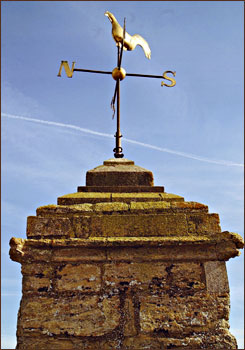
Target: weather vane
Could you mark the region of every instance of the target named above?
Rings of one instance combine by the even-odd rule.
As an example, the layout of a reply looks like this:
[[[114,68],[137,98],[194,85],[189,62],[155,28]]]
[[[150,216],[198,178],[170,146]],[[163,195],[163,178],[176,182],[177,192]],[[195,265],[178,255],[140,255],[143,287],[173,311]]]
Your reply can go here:
[[[154,78],[158,78],[167,80],[171,82],[171,84],[168,84],[162,80],[161,85],[162,86],[172,87],[176,85],[176,82],[174,78],[167,76],[168,72],[174,76],[176,75],[176,72],[170,71],[165,71],[162,76],[155,75],[151,75],[128,73],[121,67],[123,50],[127,50],[130,51],[134,50],[137,45],[141,46],[145,54],[146,58],[151,59],[151,51],[149,46],[147,42],[143,37],[138,34],[131,36],[126,31],[126,20],[124,17],[124,24],[123,29],[120,25],[113,14],[106,10],[105,14],[108,18],[112,24],[112,35],[116,43],[117,49],[117,66],[112,72],[108,71],[103,71],[84,69],[75,68],[75,62],[72,62],[72,68],[69,67],[68,61],[62,61],[59,69],[58,76],[61,77],[62,66],[64,67],[67,77],[72,78],[74,71],[93,73],[106,74],[110,74],[116,81],[115,91],[111,102],[111,106],[113,110],[113,119],[115,112],[115,102],[117,99],[117,128],[115,136],[116,140],[116,146],[113,150],[115,158],[123,158],[124,154],[122,152],[121,141],[122,135],[120,129],[120,81],[124,79],[127,76],[141,77]]]

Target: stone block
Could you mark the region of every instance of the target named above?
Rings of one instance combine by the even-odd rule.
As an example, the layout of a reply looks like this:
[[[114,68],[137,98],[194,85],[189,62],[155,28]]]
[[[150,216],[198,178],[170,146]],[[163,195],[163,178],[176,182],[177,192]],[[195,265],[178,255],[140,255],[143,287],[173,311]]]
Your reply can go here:
[[[37,263],[31,262],[33,263],[23,263],[21,269],[22,274],[24,275],[35,276],[40,278],[45,277],[51,277],[51,276],[53,272],[53,266],[49,264],[42,262],[44,263]]]
[[[101,268],[94,264],[68,264],[59,266],[56,271],[55,287],[54,289],[58,291],[70,291],[91,292],[99,292],[101,285]]]
[[[168,268],[169,277],[168,280],[169,287],[168,288],[172,295],[184,294],[187,295],[192,295],[206,288],[204,273],[203,264],[199,262],[186,262],[184,263],[171,264]]]
[[[27,237],[30,238],[35,238],[41,236],[61,236],[74,237],[74,233],[72,227],[71,228],[71,223],[69,218],[61,217],[44,217],[46,218],[41,217],[29,216],[27,219]]]
[[[70,247],[72,248],[67,247],[66,249],[57,249],[53,252],[52,259],[53,262],[90,262],[94,262],[105,261],[106,259],[106,253],[105,249],[96,248],[84,247]]]
[[[77,188],[77,192],[107,192],[114,193],[118,192],[123,193],[128,193],[137,192],[135,193],[142,192],[164,192],[164,187],[162,186],[135,186],[128,185],[130,186],[78,186]]]
[[[177,338],[165,336],[163,335],[158,337],[154,336],[140,335],[136,337],[126,337],[123,343],[123,350],[159,350],[172,349],[181,350],[185,349],[192,350],[206,349],[223,350],[232,350],[237,349],[236,339],[227,331],[223,331],[208,333],[195,333],[191,336],[181,336]]]
[[[149,201],[153,202],[158,201],[162,201],[162,198],[160,193],[113,193],[112,192],[111,197],[112,202],[120,202],[129,203],[133,201],[134,202],[149,202]]]
[[[91,222],[91,237],[99,236],[106,237],[130,237],[161,236],[169,236],[188,235],[188,229],[185,214],[165,215],[159,214],[139,215],[135,215],[108,215],[92,217]]]
[[[59,197],[58,196],[57,204],[60,205],[69,205],[88,204],[92,204],[100,202],[111,202],[111,193],[103,193],[95,192],[87,193],[81,192],[77,192],[75,193],[69,194]]]
[[[67,214],[80,213],[82,213],[87,214],[93,211],[92,210],[93,205],[88,203],[83,203],[85,204],[77,204],[68,206],[64,205],[52,205],[42,206],[38,208],[37,208],[36,212],[37,216],[47,217],[48,216],[54,216]]]
[[[93,208],[94,212],[98,213],[100,212],[107,213],[111,213],[115,214],[119,212],[129,211],[129,206],[127,203],[115,202],[107,202],[105,203],[100,203],[94,204]]]
[[[88,338],[78,340],[74,346],[73,349],[78,350],[120,350],[120,340],[116,338],[118,337],[114,334],[112,335],[106,339],[104,338],[106,337],[100,337],[98,340],[98,337],[94,338],[86,339]]]
[[[33,217],[28,217],[27,224],[27,237],[30,238],[40,239],[41,237],[70,238],[87,238],[90,234],[91,216],[83,215],[78,215],[74,214],[71,218],[67,217],[53,216],[55,217],[39,217],[41,216]]]
[[[49,291],[51,287],[51,279],[46,277],[30,276],[23,276],[22,285],[22,289],[23,293],[45,293]]]
[[[184,198],[181,196],[174,194],[170,193],[166,193],[167,192],[163,193],[159,193],[159,195],[161,198],[161,200],[171,202],[184,202]]]
[[[161,281],[162,284],[166,283],[167,272],[166,270],[167,264],[158,262],[154,264],[154,268],[152,268],[152,264],[147,262],[143,263],[133,263],[135,262],[127,263],[120,262],[118,263],[105,264],[104,267],[103,284],[104,282],[105,287],[112,288],[124,288],[143,289],[148,290],[149,286],[156,280]]]
[[[138,244],[136,249],[130,246],[128,247],[123,247],[119,248],[115,247],[112,249],[107,248],[107,259],[110,261],[129,261],[140,262],[149,261],[154,262],[160,260],[170,262],[174,262],[182,260],[197,261],[217,259],[217,248],[215,243],[211,245],[205,242],[201,246],[201,244],[190,245],[182,243],[174,245],[169,243],[165,245],[162,243],[153,247],[148,247],[142,246]]]
[[[34,261],[42,262],[46,263],[51,261],[52,260],[53,252],[51,249],[41,249],[38,247],[28,247],[24,250],[23,254],[25,258],[25,263],[31,263]]]
[[[190,233],[197,234],[216,233],[220,233],[221,231],[220,223],[218,214],[196,214],[192,213],[194,214],[187,215],[188,226],[188,230]]]
[[[208,213],[208,206],[197,202],[191,202],[179,201],[177,202],[171,202],[171,209],[173,209],[175,211],[195,212],[199,212]]]
[[[76,238],[87,238],[90,236],[91,232],[91,216],[79,215],[73,215],[72,220],[71,218],[71,223],[75,239]]]
[[[63,296],[58,298],[50,297],[35,297],[22,301],[20,312],[20,323],[18,329],[18,336],[31,336],[33,333],[43,335],[48,334],[56,336],[65,336],[63,335],[78,337],[103,336],[117,328],[119,324],[120,316],[119,308],[120,302],[117,296],[102,299],[95,295],[93,296],[84,295],[82,296],[67,297]]]
[[[175,338],[167,337],[163,335],[158,337],[154,336],[141,335],[134,337],[126,337],[123,343],[123,350],[159,350],[172,349],[183,350],[184,348],[189,349],[197,350],[201,349],[200,345],[202,345],[202,338],[195,335],[192,337],[183,337]]]
[[[151,337],[143,335],[139,335],[139,336],[130,337],[126,337],[123,342],[123,350],[162,350],[161,344],[160,344],[158,339],[155,337]]]
[[[153,296],[145,296],[140,297],[140,325],[143,332],[150,333],[164,333],[171,337],[180,334],[185,335],[189,335],[195,332],[209,332],[216,329],[220,319],[228,320],[229,314],[229,297],[218,298],[208,294],[203,293],[196,296],[176,297],[161,296],[163,297]]]
[[[223,261],[209,261],[204,263],[205,274],[206,278],[207,289],[209,293],[219,293],[217,294],[229,293],[229,286],[226,268],[225,262]]]
[[[216,328],[218,329],[214,331],[216,332],[212,332],[204,334],[200,334],[200,335],[202,339],[202,345],[203,349],[225,350],[232,350],[237,349],[237,343],[235,337],[227,330],[229,329]]]
[[[86,173],[86,186],[153,186],[153,176],[152,172],[141,167],[134,165],[134,162],[126,159],[111,159],[104,162],[104,164],[95,168],[91,170]]]
[[[41,337],[35,336],[19,337],[18,341],[18,345],[16,349],[17,350],[73,350],[78,348],[74,348],[74,343],[72,340],[68,339],[56,339],[51,335],[44,335]]]
[[[92,338],[82,338],[84,339],[73,337],[68,339],[65,336],[57,338],[50,334],[50,335],[46,334],[41,337],[39,336],[31,337],[25,336],[27,337],[19,337],[17,350],[115,350],[119,349],[118,345],[119,341],[109,337],[109,339],[105,339],[101,337]]]
[[[142,213],[146,214],[154,212],[165,212],[169,211],[170,207],[170,203],[168,202],[163,201],[147,202],[132,202],[134,201],[130,202],[130,212],[135,213]]]

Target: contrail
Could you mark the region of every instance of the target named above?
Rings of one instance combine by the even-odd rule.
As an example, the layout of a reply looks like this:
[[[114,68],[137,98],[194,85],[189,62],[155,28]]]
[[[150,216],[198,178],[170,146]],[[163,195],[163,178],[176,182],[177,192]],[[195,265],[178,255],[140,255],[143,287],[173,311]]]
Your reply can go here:
[[[124,141],[129,143],[138,145],[147,148],[155,150],[180,156],[204,162],[210,163],[227,166],[235,166],[242,167],[245,165],[240,163],[235,163],[231,161],[219,160],[215,160],[196,155],[160,147],[125,138],[124,137]],[[108,138],[115,138],[112,134],[103,133],[92,130],[86,128],[82,128],[74,125],[55,122],[26,117],[22,116],[13,115],[5,113],[2,113],[3,118],[4,117],[23,120],[36,123],[54,126],[72,129],[89,134],[95,135]]]
[[[112,138],[113,136],[114,135],[103,133],[97,132],[89,129],[83,128],[73,125],[69,124],[65,124],[56,122],[48,121],[37,119],[21,116],[7,114],[5,113],[0,114],[5,117],[10,118],[19,119],[28,121],[42,124],[55,126],[73,129],[76,130],[86,133],[87,133],[104,137],[108,137]]]

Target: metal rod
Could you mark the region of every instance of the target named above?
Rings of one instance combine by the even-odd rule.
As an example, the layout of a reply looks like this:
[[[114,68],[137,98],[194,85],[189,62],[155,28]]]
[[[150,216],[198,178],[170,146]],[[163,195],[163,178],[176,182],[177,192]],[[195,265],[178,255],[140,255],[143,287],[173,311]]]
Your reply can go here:
[[[111,76],[112,72],[110,71],[100,71],[94,70],[82,69],[74,68],[73,71],[78,71],[82,72],[95,73],[106,74],[110,74]]]
[[[163,76],[155,75],[150,75],[138,74],[130,73],[126,73],[126,76],[130,76],[141,77],[156,78],[160,78],[163,79]]]
[[[115,106],[114,108],[115,102],[117,91],[117,81],[116,84],[113,97],[111,103],[111,107],[113,110],[113,114],[112,119],[114,119],[115,111]]]
[[[119,65],[120,67],[120,47],[118,43],[117,50],[117,67],[120,68]]]
[[[125,37],[126,23],[126,18],[124,18],[124,22],[123,33],[123,39],[121,44],[121,48],[119,62],[118,68],[120,69],[121,67],[122,57],[123,53],[124,41]]]
[[[120,80],[118,80],[117,85],[117,129],[116,133],[117,135],[116,139],[116,143],[117,153],[120,150],[121,146],[121,141],[120,124]]]
[[[123,158],[124,154],[122,153],[121,140],[122,134],[121,136],[120,125],[120,79],[117,79],[115,91],[117,99],[117,128],[115,136],[116,140],[116,146],[113,151],[114,151],[114,157],[117,158]],[[123,49],[121,46],[121,50],[120,52],[120,48],[118,45],[117,60],[118,68],[120,68],[121,60],[122,56],[121,52]]]
[[[112,72],[108,71],[102,71],[92,70],[84,69],[74,68],[73,71],[77,71],[84,72],[93,73],[106,74],[110,74],[111,76]],[[161,78],[162,80],[163,76],[155,75],[148,75],[132,73],[126,73],[126,76],[144,77],[153,78]]]

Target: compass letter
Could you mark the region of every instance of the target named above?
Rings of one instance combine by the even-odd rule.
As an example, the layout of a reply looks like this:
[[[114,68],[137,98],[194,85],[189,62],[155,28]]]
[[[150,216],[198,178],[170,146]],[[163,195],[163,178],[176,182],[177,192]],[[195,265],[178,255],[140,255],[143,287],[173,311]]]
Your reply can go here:
[[[165,71],[163,74],[163,78],[167,80],[171,81],[171,85],[169,85],[162,81],[161,83],[161,87],[162,86],[172,87],[176,85],[176,83],[175,79],[174,79],[165,75],[168,73],[170,73],[174,75],[172,76],[176,76],[176,72],[169,71]]]
[[[70,69],[68,62],[69,61],[61,61],[61,63],[58,74],[58,75],[56,76],[61,77],[61,75],[62,67],[64,66],[65,71],[68,78],[72,78],[73,74],[74,66],[75,66],[75,62],[72,62],[72,69]]]

